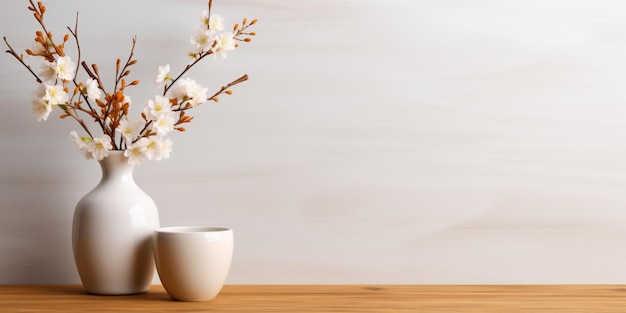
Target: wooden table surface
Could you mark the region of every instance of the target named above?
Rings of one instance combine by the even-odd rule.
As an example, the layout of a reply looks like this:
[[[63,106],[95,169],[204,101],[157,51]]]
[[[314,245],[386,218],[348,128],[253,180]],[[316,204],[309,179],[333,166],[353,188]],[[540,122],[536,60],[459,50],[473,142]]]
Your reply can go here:
[[[493,286],[417,285],[227,285],[214,300],[203,302],[180,302],[171,300],[160,285],[153,285],[148,293],[128,296],[99,296],[86,294],[79,285],[0,285],[0,312],[208,312],[420,312],[594,312],[626,312],[626,286],[614,285],[501,285]]]

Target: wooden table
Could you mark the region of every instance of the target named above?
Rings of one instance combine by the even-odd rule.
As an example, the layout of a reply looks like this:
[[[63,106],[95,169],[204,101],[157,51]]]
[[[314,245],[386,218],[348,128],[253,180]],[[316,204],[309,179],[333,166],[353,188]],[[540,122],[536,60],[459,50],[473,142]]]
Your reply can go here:
[[[571,312],[626,312],[626,286],[612,285],[521,285],[480,286],[368,285],[226,285],[215,300],[204,302],[180,302],[171,300],[160,285],[155,285],[145,294],[126,296],[98,296],[86,294],[80,286],[66,285],[0,285],[0,312],[208,312],[426,312]]]

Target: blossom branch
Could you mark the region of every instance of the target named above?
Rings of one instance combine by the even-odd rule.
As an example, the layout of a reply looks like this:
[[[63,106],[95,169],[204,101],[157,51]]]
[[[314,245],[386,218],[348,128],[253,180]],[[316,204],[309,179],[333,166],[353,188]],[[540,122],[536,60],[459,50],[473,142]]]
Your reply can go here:
[[[215,53],[214,49],[217,44],[217,40],[213,40],[212,46],[209,50],[196,55],[196,59],[190,64],[188,64],[178,76],[172,80],[172,82],[164,87],[163,95],[165,95],[170,88],[181,78],[194,66],[207,56]],[[249,37],[243,38],[241,36],[254,36],[257,34],[254,32],[245,32],[249,27],[257,23],[257,19],[254,19],[248,23],[246,18],[244,18],[241,29],[237,23],[233,28],[234,33],[232,38],[239,41],[248,42],[252,41]],[[208,14],[210,18],[210,10],[212,6],[212,0],[209,3],[209,12]]]
[[[196,59],[192,63],[187,65],[181,73],[175,78],[174,78],[170,84],[164,87],[163,96],[165,96],[168,90],[181,78],[185,75],[187,71],[188,71],[201,60],[205,57],[213,53],[213,51],[209,50]]]
[[[44,22],[44,15],[46,10],[44,5],[40,2],[38,2],[36,7],[33,0],[29,0],[31,5],[29,9],[34,12],[33,15],[40,25],[48,40],[55,51],[59,56],[66,56],[63,50],[63,46],[55,45],[53,40],[52,35],[47,29]]]
[[[208,98],[207,89],[190,78],[183,78],[191,69],[208,56],[219,54],[225,58],[227,52],[238,47],[238,42],[249,42],[256,33],[247,31],[257,20],[249,21],[244,18],[242,24],[236,24],[231,31],[216,35],[215,30],[223,30],[223,18],[218,15],[211,16],[213,0],[208,0],[208,11],[202,11],[202,25],[192,40],[195,51],[189,54],[195,59],[187,64],[173,80],[169,74],[170,70],[169,65],[159,67],[156,84],[163,87],[163,96],[157,95],[153,100],[149,100],[141,115],[143,121],[129,117],[130,99],[125,93],[127,87],[139,85],[138,79],[128,83],[131,72],[130,67],[138,62],[134,57],[137,38],[133,36],[131,50],[125,63],[118,57],[115,66],[114,84],[111,93],[106,91],[97,65],[83,61],[78,29],[79,15],[77,11],[74,27],[68,26],[68,31],[56,45],[44,21],[46,7],[38,0],[28,0],[29,8],[40,27],[36,34],[34,48],[25,50],[26,55],[43,58],[42,71],[37,73],[24,60],[23,55],[16,52],[5,37],[6,51],[19,61],[35,78],[41,87],[33,106],[34,115],[38,121],[46,120],[56,106],[63,111],[59,118],[72,117],[84,130],[89,137],[79,136],[73,130],[71,134],[79,147],[87,156],[100,160],[107,156],[109,150],[125,150],[131,164],[140,164],[144,158],[160,160],[169,157],[172,143],[167,134],[174,130],[185,131],[181,125],[192,121],[193,117],[187,115],[187,110],[198,106],[208,100],[218,102],[221,94],[232,94],[231,87],[248,80],[248,75],[244,75],[223,86]],[[72,35],[76,45],[77,59],[75,64],[65,53],[65,45]],[[102,128],[102,136],[94,137],[85,122],[89,117]],[[84,82],[77,78],[82,68],[88,77]],[[68,86],[74,84],[73,94],[69,95]]]

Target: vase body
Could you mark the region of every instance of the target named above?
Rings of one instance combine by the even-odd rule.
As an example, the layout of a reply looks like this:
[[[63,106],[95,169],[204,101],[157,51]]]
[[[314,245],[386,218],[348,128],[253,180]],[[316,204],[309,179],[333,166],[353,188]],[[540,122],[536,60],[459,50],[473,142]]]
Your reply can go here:
[[[72,234],[73,251],[76,264],[83,286],[88,293],[107,295],[137,294],[147,291],[153,279],[155,266],[153,258],[152,237],[154,230],[160,226],[157,208],[152,198],[139,188],[133,178],[133,165],[129,164],[122,151],[111,151],[109,155],[99,162],[102,170],[102,177],[98,185],[78,202],[74,214]]]

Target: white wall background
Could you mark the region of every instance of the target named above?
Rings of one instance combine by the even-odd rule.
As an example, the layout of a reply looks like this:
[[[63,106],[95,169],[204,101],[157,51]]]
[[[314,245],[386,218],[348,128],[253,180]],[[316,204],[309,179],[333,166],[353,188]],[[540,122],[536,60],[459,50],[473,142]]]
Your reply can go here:
[[[246,72],[251,79],[222,101],[197,108],[187,133],[176,135],[171,159],[137,167],[136,180],[158,202],[162,226],[202,224],[235,228],[236,250],[229,283],[389,283],[436,284],[461,283],[626,283],[626,3],[618,0],[481,1],[277,0],[216,0],[213,8],[232,24],[247,16],[259,18],[256,40],[222,59],[210,60],[190,75],[214,89]],[[30,99],[36,83],[8,54],[0,57],[0,283],[79,283],[71,252],[70,232],[73,209],[77,201],[97,183],[100,174],[97,162],[84,160],[68,136],[68,131],[79,128],[68,119],[37,123],[31,118]],[[50,27],[59,37],[79,9],[84,58],[112,76],[114,59],[127,56],[133,34],[138,36],[136,77],[143,83],[130,94],[138,108],[156,93],[151,82],[157,66],[169,62],[174,69],[182,67],[204,0],[47,1]],[[11,0],[0,3],[0,32],[17,48],[29,47],[36,26],[23,1]]]

